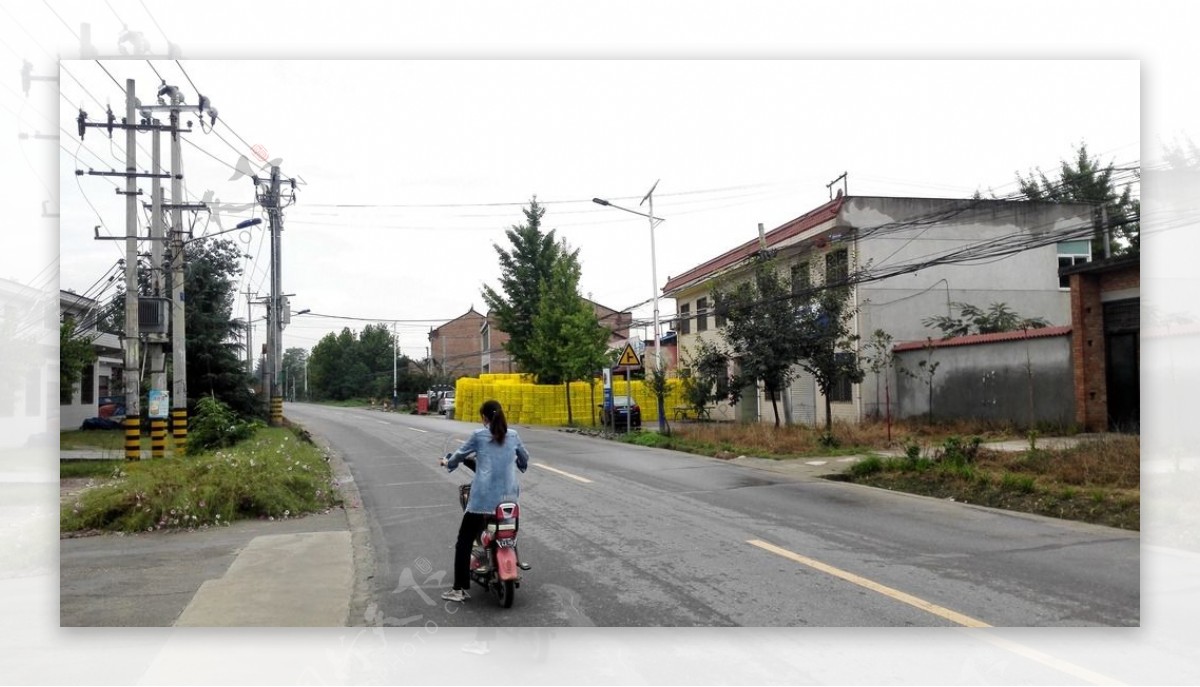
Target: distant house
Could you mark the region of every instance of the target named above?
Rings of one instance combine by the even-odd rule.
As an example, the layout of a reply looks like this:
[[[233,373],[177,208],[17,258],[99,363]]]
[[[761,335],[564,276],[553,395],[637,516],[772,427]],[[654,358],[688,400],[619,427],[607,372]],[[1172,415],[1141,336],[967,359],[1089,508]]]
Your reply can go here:
[[[772,252],[797,293],[866,269],[872,277],[850,286],[853,302],[860,308],[853,327],[864,343],[877,328],[899,341],[919,341],[938,334],[921,323],[926,317],[955,314],[952,303],[965,302],[984,308],[1001,302],[1024,317],[1041,317],[1056,325],[1070,324],[1070,289],[1059,277],[1059,266],[1090,261],[1089,239],[1093,221],[1091,205],[1046,202],[852,196],[839,197],[668,280],[662,294],[677,301],[677,318],[673,327],[678,334],[681,361],[700,336],[715,341],[724,322],[712,304],[712,289],[720,283],[734,283],[749,276],[753,258],[764,248]],[[839,383],[830,394],[833,418],[854,422],[883,411],[876,402],[876,378],[870,374],[861,384]],[[816,425],[824,422],[824,402],[811,376],[799,370],[796,378],[781,400],[794,421]],[[773,421],[769,402],[758,389],[748,389],[737,406],[719,408],[714,418]]]
[[[430,357],[437,370],[451,380],[464,376],[477,376],[481,371],[481,329],[486,318],[471,307],[467,312],[439,327],[431,329],[428,336]]]
[[[1074,376],[1075,420],[1085,431],[1138,431],[1140,427],[1140,257],[1134,255],[1102,260],[1063,268],[1060,273],[1070,282]]]
[[[476,376],[481,373],[505,373],[520,372],[519,368],[504,346],[510,339],[509,334],[500,329],[494,315],[490,313],[486,316],[479,314],[472,307],[467,313],[437,328],[431,329],[429,336],[431,358],[439,370],[444,370],[448,377]],[[601,325],[612,330],[610,345],[614,347],[621,345],[628,339],[632,315],[629,311],[618,311],[585,298],[592,307]]]
[[[123,367],[123,353],[118,335],[98,331],[96,325],[101,306],[98,301],[69,291],[60,291],[59,304],[60,322],[70,317],[74,323],[77,335],[90,340],[98,356],[97,360],[83,370],[80,382],[68,392],[60,389],[59,409],[60,421],[60,430],[77,430],[86,419],[101,415],[101,400],[113,395],[120,386]]]
[[[44,442],[57,419],[53,403],[47,403],[57,387],[58,347],[56,310],[53,303],[53,295],[43,288],[33,287],[5,279],[0,279],[0,449]]]

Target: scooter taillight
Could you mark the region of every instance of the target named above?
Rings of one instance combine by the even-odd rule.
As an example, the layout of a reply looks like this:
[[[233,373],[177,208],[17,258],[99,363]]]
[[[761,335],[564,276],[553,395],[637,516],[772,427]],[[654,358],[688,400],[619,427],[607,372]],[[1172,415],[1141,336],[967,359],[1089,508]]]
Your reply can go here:
[[[517,519],[519,516],[519,508],[518,504],[510,502],[505,502],[497,506],[495,513],[497,522],[495,536],[498,539],[510,539],[515,538],[517,530]]]

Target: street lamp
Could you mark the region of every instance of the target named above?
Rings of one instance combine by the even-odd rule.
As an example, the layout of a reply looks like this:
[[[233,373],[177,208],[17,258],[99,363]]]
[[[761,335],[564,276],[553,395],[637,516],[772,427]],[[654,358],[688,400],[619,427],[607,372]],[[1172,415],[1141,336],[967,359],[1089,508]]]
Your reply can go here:
[[[648,218],[650,230],[652,280],[655,369],[660,375],[662,371],[661,342],[658,294],[659,288],[657,282],[654,231],[655,227],[666,220],[654,216],[652,195],[659,181],[657,180],[638,205],[649,202],[648,213],[619,206],[600,198],[593,198],[593,202],[606,207],[610,207]],[[665,432],[666,428],[664,400],[660,395],[656,394],[657,401],[659,432]]]

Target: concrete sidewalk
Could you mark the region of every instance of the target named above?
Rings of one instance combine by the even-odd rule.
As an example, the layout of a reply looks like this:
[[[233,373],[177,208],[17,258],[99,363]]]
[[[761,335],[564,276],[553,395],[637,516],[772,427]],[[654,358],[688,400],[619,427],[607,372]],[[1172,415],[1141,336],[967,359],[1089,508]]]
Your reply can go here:
[[[216,627],[341,627],[362,624],[367,600],[367,578],[373,566],[369,553],[367,524],[358,491],[346,465],[332,450],[330,462],[345,505],[329,512],[281,520],[237,521],[228,526],[192,532],[152,532],[129,535],[110,534],[60,539],[60,625],[64,627],[163,627],[167,626]],[[61,451],[62,459],[115,459],[105,451]]]

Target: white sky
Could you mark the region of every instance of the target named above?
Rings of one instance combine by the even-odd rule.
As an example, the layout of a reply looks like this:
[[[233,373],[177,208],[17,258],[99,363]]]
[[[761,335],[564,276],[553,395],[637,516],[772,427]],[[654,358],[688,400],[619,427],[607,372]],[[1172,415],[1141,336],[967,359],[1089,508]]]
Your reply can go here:
[[[1138,61],[674,61],[606,60],[434,61],[184,61],[182,67],[239,136],[283,160],[284,173],[303,177],[296,202],[284,215],[282,281],[296,311],[397,321],[404,353],[422,358],[429,327],[482,305],[481,284],[497,284],[499,271],[492,243],[509,247],[503,229],[524,220],[521,209],[534,194],[548,206],[544,223],[582,252],[582,293],[612,308],[629,308],[653,296],[648,220],[590,202],[596,195],[633,209],[656,180],[655,213],[666,220],[656,231],[658,283],[755,236],[759,221],[769,230],[829,199],[827,184],[846,170],[851,194],[967,197],[976,189],[1012,192],[1016,173],[1040,166],[1050,172],[1083,140],[1105,163],[1134,164],[1140,156]],[[123,167],[124,140],[91,128],[80,147],[75,135],[60,148],[62,205],[61,284],[83,292],[122,254],[123,242],[93,240],[97,214],[114,235],[124,235],[124,200],[106,178],[74,175],[74,169]],[[220,121],[215,132],[184,135],[213,157],[184,143],[183,160],[190,202],[209,192],[223,203],[252,203],[253,189],[249,178],[230,179],[240,153],[260,163]],[[105,118],[99,100],[123,117],[123,93],[95,61],[65,61],[59,123],[71,133],[80,104],[93,122]],[[268,292],[269,246],[264,225],[234,234],[253,258],[240,291]],[[284,346],[312,347],[325,333],[349,326],[358,331],[368,323],[302,316],[285,330]],[[108,61],[102,64],[119,83],[133,77],[143,103],[152,101],[159,79],[147,61]],[[157,61],[155,69],[196,103],[195,91],[175,62]],[[259,213],[251,209],[221,216],[221,229]],[[150,136],[142,133],[139,168],[149,167]],[[1099,92],[1107,95],[1105,108],[1091,108]],[[662,302],[663,317],[673,312],[673,301]],[[648,318],[649,305],[634,311]]]

